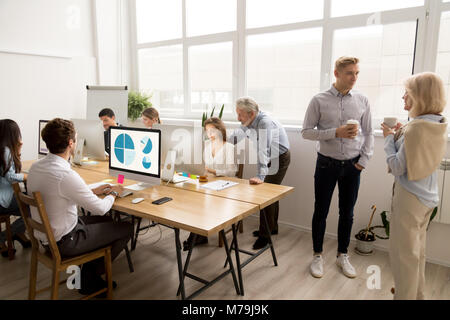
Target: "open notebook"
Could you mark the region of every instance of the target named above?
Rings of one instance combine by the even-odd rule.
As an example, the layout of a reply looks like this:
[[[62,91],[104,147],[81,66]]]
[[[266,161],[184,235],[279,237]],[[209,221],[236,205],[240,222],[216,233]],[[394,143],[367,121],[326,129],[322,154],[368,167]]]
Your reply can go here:
[[[230,181],[223,180],[217,180],[200,186],[202,188],[203,188],[216,191],[222,190],[236,185],[239,183]]]

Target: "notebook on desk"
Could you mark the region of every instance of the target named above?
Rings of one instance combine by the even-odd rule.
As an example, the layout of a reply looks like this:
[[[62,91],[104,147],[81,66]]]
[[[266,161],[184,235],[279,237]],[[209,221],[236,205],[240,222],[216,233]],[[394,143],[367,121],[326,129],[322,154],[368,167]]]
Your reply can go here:
[[[238,184],[237,182],[222,180],[217,180],[200,186],[202,188],[203,188],[216,191],[224,190],[225,189],[234,186]]]

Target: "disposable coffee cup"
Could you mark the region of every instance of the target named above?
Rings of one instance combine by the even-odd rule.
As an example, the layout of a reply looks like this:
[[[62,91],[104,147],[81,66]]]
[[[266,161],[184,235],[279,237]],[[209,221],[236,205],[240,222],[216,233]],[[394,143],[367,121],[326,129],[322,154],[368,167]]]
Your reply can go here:
[[[389,128],[393,128],[396,127],[398,121],[396,117],[385,117],[383,123],[389,127]]]
[[[359,125],[359,122],[356,120],[351,120],[353,119],[349,120],[348,120],[346,124],[348,125],[346,126],[356,126],[357,129]]]

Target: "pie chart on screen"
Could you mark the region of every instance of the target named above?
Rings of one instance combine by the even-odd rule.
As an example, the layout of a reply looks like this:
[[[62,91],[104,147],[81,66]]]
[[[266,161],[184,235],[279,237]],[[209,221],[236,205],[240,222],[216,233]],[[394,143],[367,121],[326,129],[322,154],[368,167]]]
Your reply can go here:
[[[145,156],[142,161],[142,164],[145,169],[149,169],[151,166],[151,161],[149,156]]]
[[[123,164],[127,165],[127,166],[132,164],[135,159],[136,153],[135,147],[132,138],[127,134],[120,134],[116,139],[114,143],[114,153],[118,161]]]
[[[149,154],[152,150],[152,143],[149,137],[145,137],[140,140],[142,151],[145,154]]]

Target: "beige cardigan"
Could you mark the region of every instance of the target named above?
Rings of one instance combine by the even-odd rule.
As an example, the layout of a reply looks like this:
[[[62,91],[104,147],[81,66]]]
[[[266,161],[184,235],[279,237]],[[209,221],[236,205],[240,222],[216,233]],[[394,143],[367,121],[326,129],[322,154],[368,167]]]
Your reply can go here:
[[[446,150],[447,142],[447,121],[444,117],[440,124],[420,119],[412,120],[404,129],[404,144],[406,156],[406,163],[408,175],[408,179],[413,181],[422,179],[430,175],[438,168]]]

